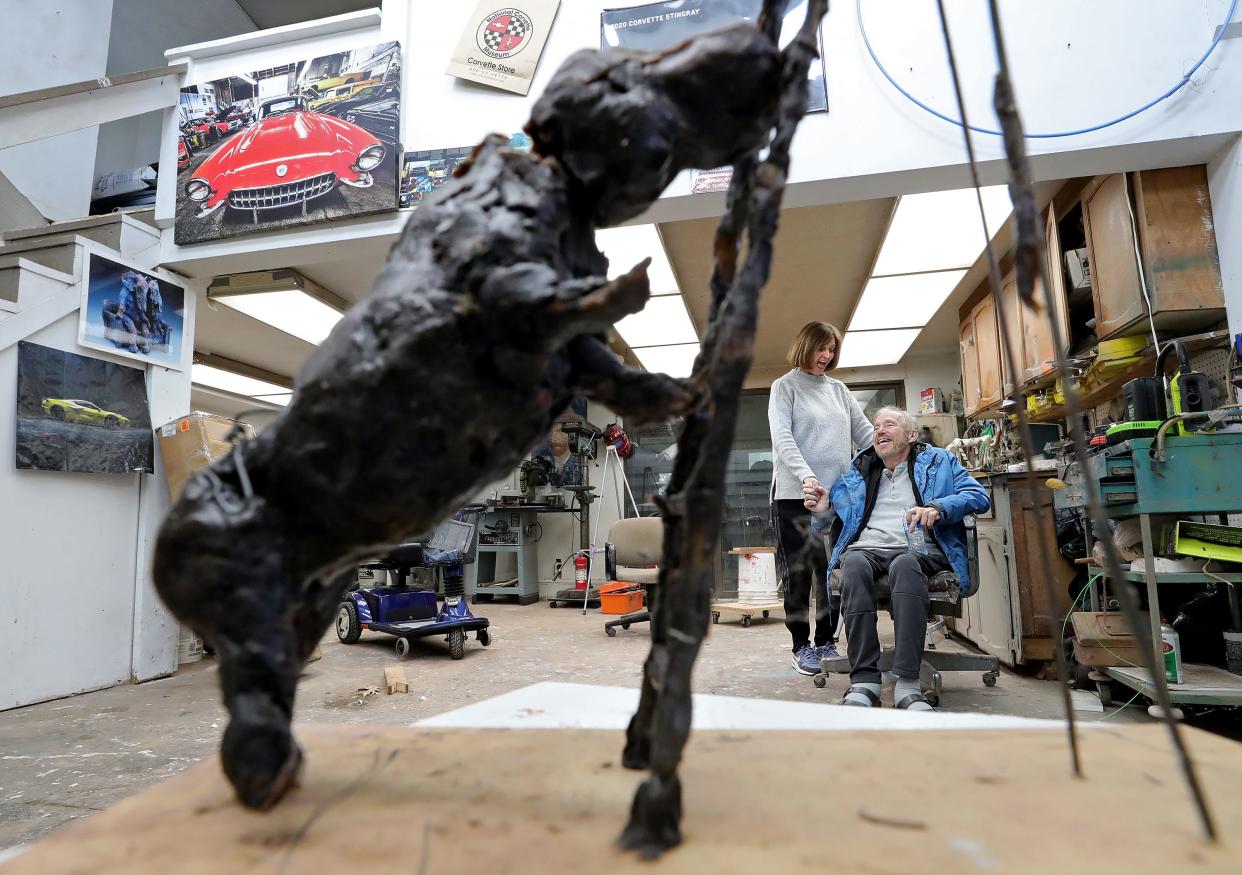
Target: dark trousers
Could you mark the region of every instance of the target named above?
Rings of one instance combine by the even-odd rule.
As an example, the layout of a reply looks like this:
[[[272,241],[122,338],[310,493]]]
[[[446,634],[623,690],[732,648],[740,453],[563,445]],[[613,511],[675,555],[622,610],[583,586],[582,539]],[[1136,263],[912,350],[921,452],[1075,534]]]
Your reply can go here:
[[[809,531],[811,515],[800,499],[779,499],[773,501],[772,511],[777,543],[776,557],[777,567],[784,593],[785,624],[791,635],[793,652],[811,642],[810,608],[811,594],[814,587],[816,610],[814,636],[815,646],[822,646],[833,640],[839,613],[829,596],[826,584],[827,558],[823,542],[813,543]]]
[[[922,555],[901,549],[889,550],[850,548],[841,560],[843,608],[852,683],[881,683],[879,664],[881,650],[877,627],[876,580],[886,574],[891,592],[891,607],[895,630],[895,647],[893,673],[899,678],[916,679],[920,676],[929,607],[928,585],[929,577],[950,567],[942,554]]]

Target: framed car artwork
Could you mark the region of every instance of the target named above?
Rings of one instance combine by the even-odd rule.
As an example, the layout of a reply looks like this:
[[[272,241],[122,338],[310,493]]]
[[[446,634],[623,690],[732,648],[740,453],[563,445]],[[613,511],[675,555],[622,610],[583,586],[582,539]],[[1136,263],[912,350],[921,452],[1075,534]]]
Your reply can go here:
[[[165,271],[138,268],[89,249],[79,315],[78,343],[82,346],[99,350],[118,356],[179,371],[187,369],[192,351],[186,341],[192,300],[178,278]]]
[[[174,241],[180,245],[391,211],[398,208],[401,58],[399,42],[388,42],[283,64],[182,88],[179,106],[179,152],[189,152],[187,161],[179,157]]]

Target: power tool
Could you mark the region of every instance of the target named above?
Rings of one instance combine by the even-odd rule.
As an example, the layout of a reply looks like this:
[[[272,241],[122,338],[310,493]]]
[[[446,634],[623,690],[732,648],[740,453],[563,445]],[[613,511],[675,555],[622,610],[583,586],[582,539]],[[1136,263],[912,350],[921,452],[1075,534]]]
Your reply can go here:
[[[1166,344],[1157,357],[1155,375],[1159,379],[1163,377],[1167,357],[1172,350],[1177,354],[1178,369],[1169,381],[1169,416],[1175,416],[1182,413],[1205,412],[1211,410],[1211,391],[1210,378],[1205,374],[1191,370],[1185,345],[1177,339]],[[1176,427],[1178,435],[1200,432],[1214,432],[1215,428],[1208,419],[1179,422]]]

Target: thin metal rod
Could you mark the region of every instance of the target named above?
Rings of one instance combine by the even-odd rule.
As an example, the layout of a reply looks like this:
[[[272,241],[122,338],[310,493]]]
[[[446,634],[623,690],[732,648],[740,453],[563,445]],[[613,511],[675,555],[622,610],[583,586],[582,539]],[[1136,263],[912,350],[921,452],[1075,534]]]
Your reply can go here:
[[[1115,591],[1136,638],[1154,687],[1157,701],[1181,769],[1207,838],[1214,843],[1218,839],[1217,830],[1193,763],[1172,713],[1166,679],[1156,656],[1151,632],[1139,615],[1137,599],[1129,583],[1122,575],[1118,551],[1109,531],[1097,483],[1086,474],[1087,447],[1081,420],[1081,406],[1070,373],[1066,353],[1060,344],[1056,344],[1057,364],[1062,376],[1074,451],[1082,471],[1090,520],[1105,553],[1105,568],[1116,583]],[[1033,210],[1033,196],[1029,187],[1030,176],[1021,121],[1014,99],[996,0],[989,0],[992,31],[998,66],[994,103],[1004,134],[1004,141],[1013,183],[1024,187],[1025,204],[1013,203],[1020,233],[1023,216],[1018,214],[1024,208]],[[1029,235],[1018,233],[1015,262],[1039,271],[1046,289],[1051,289],[1041,234]],[[1054,338],[1061,337],[1056,307],[1047,307],[1048,322]]]
[[[963,125],[962,130],[985,239],[992,299],[999,318],[1001,341],[1016,396],[1023,380],[1010,342],[1009,321],[1001,294],[1002,283],[998,261],[991,242],[991,230],[988,226],[982,199],[976,159],[954,51],[942,0],[936,0],[956,98]],[[1074,710],[1069,688],[1069,672],[1064,647],[1064,624],[1054,618],[1055,636],[1055,658],[1061,702],[1065,718],[1074,777],[1079,778],[1083,776]],[[1037,537],[1038,571],[1051,606],[1056,600],[1051,563],[1044,531],[1040,530]],[[1021,444],[1026,460],[1027,475],[1031,486],[1035,486],[1034,451],[1025,406],[1019,402],[1017,411]]]

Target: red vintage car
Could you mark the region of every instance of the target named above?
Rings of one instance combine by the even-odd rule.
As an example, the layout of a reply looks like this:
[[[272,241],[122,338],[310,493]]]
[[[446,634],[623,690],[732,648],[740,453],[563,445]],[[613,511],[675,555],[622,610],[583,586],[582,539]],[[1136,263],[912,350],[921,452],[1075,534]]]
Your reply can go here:
[[[302,97],[288,96],[266,100],[260,107],[256,123],[222,143],[215,152],[201,164],[183,189],[188,198],[199,205],[198,217],[204,217],[226,204],[235,209],[252,212],[257,223],[260,211],[300,205],[305,213],[307,202],[332,192],[338,184],[365,189],[374,183],[370,172],[383,162],[387,149],[378,139],[360,127],[336,118],[306,110]]]
[[[177,166],[179,171],[185,169],[190,163],[192,154],[187,144],[186,137],[182,135],[178,137],[178,145]]]

